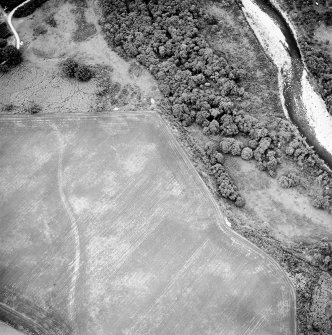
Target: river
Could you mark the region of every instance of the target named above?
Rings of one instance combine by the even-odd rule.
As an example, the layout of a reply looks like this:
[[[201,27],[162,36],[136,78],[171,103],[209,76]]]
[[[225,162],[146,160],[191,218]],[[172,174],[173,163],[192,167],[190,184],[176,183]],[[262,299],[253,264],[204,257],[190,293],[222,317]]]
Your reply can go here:
[[[241,0],[242,4],[242,10],[247,20],[266,53],[272,60],[278,68],[278,74],[280,95],[285,115],[296,125],[300,132],[330,168],[332,168],[332,119],[327,110],[324,101],[314,90],[310,82],[307,69],[305,67],[294,31],[290,26],[282,13],[273,6],[269,1],[263,0]]]

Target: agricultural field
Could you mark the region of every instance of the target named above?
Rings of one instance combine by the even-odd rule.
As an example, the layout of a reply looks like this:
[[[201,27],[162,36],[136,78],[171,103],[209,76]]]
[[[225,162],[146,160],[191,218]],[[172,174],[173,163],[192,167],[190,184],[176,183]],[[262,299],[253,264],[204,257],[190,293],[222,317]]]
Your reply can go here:
[[[3,320],[29,331],[44,334],[238,334],[276,335],[295,334],[295,298],[293,290],[283,270],[265,254],[230,229],[210,193],[164,122],[153,112],[132,112],[126,114],[120,112],[107,114],[25,117],[2,116],[0,120],[0,192],[1,196],[0,209],[0,274],[1,278],[0,315]]]
[[[14,329],[10,327],[3,323],[0,323],[0,333],[3,335],[17,335],[22,334],[20,333]]]

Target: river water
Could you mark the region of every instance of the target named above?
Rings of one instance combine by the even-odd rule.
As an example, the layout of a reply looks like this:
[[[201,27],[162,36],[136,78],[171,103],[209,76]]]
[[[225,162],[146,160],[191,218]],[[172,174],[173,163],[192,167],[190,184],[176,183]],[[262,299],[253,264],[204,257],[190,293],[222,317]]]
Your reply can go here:
[[[313,146],[318,154],[326,163],[332,169],[332,118],[326,109],[325,103],[322,99],[313,89],[309,81],[308,75],[302,59],[300,50],[296,39],[291,28],[281,13],[267,0],[241,0],[243,13],[265,51],[278,68],[278,74],[280,95],[285,115],[296,125],[303,136],[306,137],[308,143]]]

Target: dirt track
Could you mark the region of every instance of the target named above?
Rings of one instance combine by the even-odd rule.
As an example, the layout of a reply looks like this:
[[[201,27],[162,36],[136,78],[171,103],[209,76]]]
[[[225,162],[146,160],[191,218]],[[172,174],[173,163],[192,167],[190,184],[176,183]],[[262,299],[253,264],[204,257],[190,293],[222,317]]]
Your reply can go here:
[[[50,312],[45,313],[71,323],[77,334],[271,334],[295,334],[295,300],[293,290],[283,271],[265,254],[229,229],[209,192],[185,155],[159,118],[150,112],[91,116],[73,115],[57,117],[1,117],[1,166],[0,188],[2,196],[0,206],[1,237],[0,244],[0,268],[4,270],[3,281],[9,289],[6,294],[6,306],[22,312],[28,304]],[[64,210],[57,185],[60,168],[62,176],[63,193],[77,225],[80,241],[80,271],[74,301],[74,322],[70,322],[70,293],[73,274],[71,265],[75,257],[75,242],[70,221]],[[54,129],[55,125],[61,137],[63,155],[59,166],[59,141]],[[37,315],[27,315],[36,322],[43,321]]]

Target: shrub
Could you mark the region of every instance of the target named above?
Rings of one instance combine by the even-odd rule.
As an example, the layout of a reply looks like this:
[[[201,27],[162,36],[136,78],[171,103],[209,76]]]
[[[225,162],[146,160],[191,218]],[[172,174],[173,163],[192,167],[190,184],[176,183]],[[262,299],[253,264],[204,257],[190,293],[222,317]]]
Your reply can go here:
[[[89,81],[93,76],[94,75],[92,71],[89,66],[82,64],[78,63],[78,62],[71,58],[67,59],[61,63],[61,69],[64,75],[69,78],[75,78],[80,81]]]
[[[258,144],[259,143],[255,140],[249,140],[248,143],[248,147],[254,150],[255,149],[257,148]]]
[[[205,150],[208,156],[209,156],[216,152],[217,148],[217,146],[214,142],[210,141],[205,144]]]
[[[258,161],[260,161],[265,157],[263,156],[270,146],[271,142],[271,138],[267,137],[263,137],[259,142],[259,144],[257,148],[255,149],[254,154],[254,158]]]
[[[224,138],[220,143],[220,148],[222,152],[223,153],[225,154],[230,152],[232,147],[232,146],[236,140],[233,138]]]
[[[329,206],[329,198],[326,196],[321,195],[317,195],[312,199],[312,203],[315,208],[322,209],[327,209]]]
[[[54,14],[53,14],[49,16],[45,21],[48,25],[54,28],[57,27],[57,22],[54,17]]]
[[[4,62],[5,60],[6,64],[5,63],[6,67],[10,67],[15,66],[21,63],[22,62],[22,58],[20,50],[16,49],[14,46],[10,45],[4,48],[0,49],[0,63]]]
[[[235,123],[234,123],[231,115],[225,114],[220,118],[221,128],[220,126],[221,133],[222,135],[227,136],[232,136],[238,134],[239,131],[238,128]]]
[[[244,197],[243,199],[241,195],[238,195],[236,199],[235,204],[237,207],[244,207],[245,203]]]
[[[287,188],[296,187],[299,183],[299,178],[295,172],[289,172],[285,174],[280,176],[278,180],[279,185],[283,188]]]
[[[76,67],[75,77],[80,81],[88,81],[93,77],[93,73],[91,69],[86,65],[79,64],[77,68]]]
[[[0,38],[0,48],[3,48],[7,46],[7,39]]]
[[[225,158],[221,153],[217,152],[214,156],[217,162],[218,163],[223,164],[225,160]]]
[[[220,195],[233,201],[234,203],[239,197],[239,205],[242,202],[237,187],[229,175],[221,164],[216,164],[212,166],[211,166],[210,170],[216,179],[217,183],[218,191]]]
[[[47,33],[47,29],[43,26],[41,25],[36,26],[33,30],[34,37],[35,36],[43,35]]]
[[[67,59],[61,63],[61,69],[64,75],[69,78],[74,78],[75,76],[76,70],[78,66],[78,63],[74,60],[71,58],[69,58]]]
[[[244,160],[250,160],[253,156],[253,152],[251,148],[247,147],[245,147],[244,149],[243,147],[241,154],[241,158]]]
[[[241,141],[235,140],[236,141],[232,144],[231,149],[231,151],[230,151],[233,156],[238,156],[240,155],[243,148],[243,143]]]
[[[3,111],[7,113],[9,113],[13,112],[14,108],[15,110],[15,105],[12,103],[8,103],[10,104],[5,104],[2,108]]]
[[[25,111],[30,114],[32,114],[30,115],[36,114],[42,111],[42,107],[35,102],[31,102],[26,108]]]

